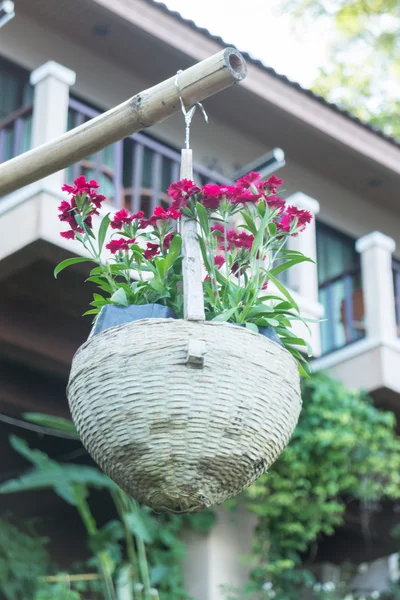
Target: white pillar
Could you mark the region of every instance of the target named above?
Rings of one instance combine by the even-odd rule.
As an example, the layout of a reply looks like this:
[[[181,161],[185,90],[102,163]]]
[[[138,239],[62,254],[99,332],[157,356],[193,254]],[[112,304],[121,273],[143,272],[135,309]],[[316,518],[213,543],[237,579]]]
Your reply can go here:
[[[53,61],[49,61],[36,69],[31,73],[30,82],[34,87],[34,95],[32,133],[32,147],[36,147],[61,135],[67,131],[69,88],[75,83],[76,77],[75,72]],[[47,177],[46,184],[59,190],[64,182],[64,171],[60,171]]]
[[[393,340],[397,337],[396,332],[395,297],[392,266],[392,254],[395,249],[395,243],[393,239],[377,231],[360,238],[356,243],[356,249],[361,255],[361,261],[363,292],[366,327],[366,336],[383,342]]]

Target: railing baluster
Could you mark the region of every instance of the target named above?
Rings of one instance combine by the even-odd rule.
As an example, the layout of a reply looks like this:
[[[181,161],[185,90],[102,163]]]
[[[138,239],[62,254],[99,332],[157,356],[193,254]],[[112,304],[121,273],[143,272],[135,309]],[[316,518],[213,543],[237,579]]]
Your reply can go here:
[[[327,320],[328,342],[328,351],[336,349],[336,342],[335,319],[334,303],[333,290],[333,285],[328,285],[326,289],[327,301],[326,311],[327,313]]]
[[[6,132],[4,128],[2,129],[0,129],[0,163],[4,162],[5,160],[5,150]]]
[[[354,331],[353,322],[354,318],[353,295],[353,286],[352,277],[348,274],[344,279],[344,293],[345,295],[344,299],[345,303],[345,317],[346,325],[348,329],[348,340],[349,342],[353,341],[354,337]]]
[[[180,178],[180,167],[179,163],[174,161],[172,164],[171,173],[171,182],[169,183],[173,183],[179,180]]]
[[[160,194],[161,190],[162,168],[162,155],[157,152],[153,154],[152,173],[152,191],[150,205],[150,214],[152,214],[159,201]]]
[[[80,112],[75,112],[74,117],[74,123],[73,127],[75,128],[83,124],[83,123],[85,119],[84,115]],[[72,177],[74,181],[80,174],[81,168],[81,164],[82,163],[78,162],[73,164],[72,169]]]
[[[23,125],[23,120],[22,118],[18,118],[14,123],[13,132],[14,139],[13,140],[13,157],[19,155],[22,147]]]
[[[396,262],[393,263],[394,277],[395,294],[396,308],[396,318],[397,326],[399,326],[400,324],[400,264]]]
[[[143,175],[143,162],[144,146],[137,142],[136,141],[134,149],[133,169],[132,184],[132,203],[131,210],[136,214],[141,208],[142,177]]]
[[[95,174],[94,179],[98,181],[99,181],[101,173],[102,173],[103,159],[103,151],[101,150],[94,155],[95,165]]]
[[[115,207],[120,208],[124,205],[123,190],[123,140],[121,140],[114,145],[114,175],[113,179],[114,189],[114,203]]]

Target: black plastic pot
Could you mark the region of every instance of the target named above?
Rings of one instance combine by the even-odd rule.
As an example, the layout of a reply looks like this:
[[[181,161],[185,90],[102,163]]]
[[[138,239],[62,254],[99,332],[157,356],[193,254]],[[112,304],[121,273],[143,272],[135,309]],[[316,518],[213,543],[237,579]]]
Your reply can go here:
[[[91,336],[96,335],[107,329],[132,322],[137,320],[151,318],[176,318],[176,314],[173,309],[164,306],[159,304],[134,305],[124,306],[118,306],[109,304],[103,307],[92,329]]]

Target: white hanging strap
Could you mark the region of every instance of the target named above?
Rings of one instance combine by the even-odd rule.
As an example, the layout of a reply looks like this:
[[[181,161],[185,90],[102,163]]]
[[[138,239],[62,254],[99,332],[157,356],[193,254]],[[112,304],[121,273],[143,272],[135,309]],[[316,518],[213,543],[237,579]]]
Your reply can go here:
[[[202,280],[202,260],[200,247],[197,236],[197,221],[191,218],[184,216],[182,218],[182,239],[183,261],[183,283],[184,305],[184,319],[192,321],[205,321],[203,289]],[[192,149],[183,149],[181,152],[181,170],[180,175],[181,179],[189,179],[193,181],[193,172]]]

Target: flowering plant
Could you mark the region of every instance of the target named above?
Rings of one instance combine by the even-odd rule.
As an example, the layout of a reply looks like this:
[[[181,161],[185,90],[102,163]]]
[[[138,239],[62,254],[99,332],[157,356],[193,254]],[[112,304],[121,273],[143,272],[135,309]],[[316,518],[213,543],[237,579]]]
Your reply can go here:
[[[283,272],[301,262],[312,261],[297,251],[285,248],[288,237],[300,235],[312,218],[309,212],[286,204],[277,194],[282,181],[273,175],[266,181],[261,180],[260,174],[252,172],[237,181],[236,185],[224,186],[208,184],[200,188],[192,181],[184,179],[172,184],[168,191],[171,202],[167,210],[159,205],[148,219],[142,211],[132,215],[124,208],[113,214],[104,216],[96,236],[92,224],[92,216],[98,214],[105,197],[97,193],[98,185],[94,179],[88,182],[83,176],[76,179],[73,186],[65,185],[61,188],[70,195],[69,201],[64,200],[59,207],[59,219],[69,225],[69,229],[61,234],[64,238],[77,240],[84,246],[90,258],[78,257],[63,261],[55,270],[55,276],[66,267],[78,262],[91,261],[97,264],[92,270],[88,279],[99,287],[102,294],[94,294],[93,308],[84,314],[97,314],[105,304],[122,305],[160,303],[173,309],[180,319],[183,315],[182,256],[181,250],[180,219],[183,215],[198,221],[198,238],[204,265],[204,279],[203,286],[206,319],[242,324],[254,331],[266,326],[273,327],[285,347],[306,367],[306,360],[298,350],[299,346],[309,349],[307,342],[293,334],[292,325],[295,320],[307,321],[300,316],[298,305],[278,277]],[[107,236],[112,229],[111,240],[104,245],[109,254],[105,259],[103,247]]]

